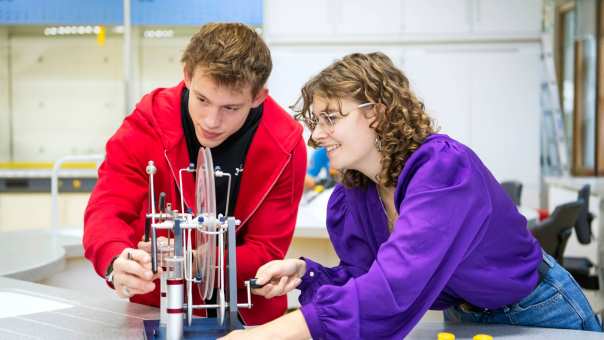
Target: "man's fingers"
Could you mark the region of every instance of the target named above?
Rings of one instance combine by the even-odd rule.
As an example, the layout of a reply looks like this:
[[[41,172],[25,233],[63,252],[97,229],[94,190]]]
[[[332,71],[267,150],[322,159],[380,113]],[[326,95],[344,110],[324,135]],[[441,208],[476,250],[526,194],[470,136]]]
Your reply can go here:
[[[122,273],[114,275],[114,283],[116,292],[120,297],[125,298],[129,298],[135,295],[142,294],[146,294],[155,290],[156,285],[153,281],[149,281],[141,279],[137,277],[127,273]]]
[[[132,292],[136,291],[140,293],[144,293],[152,291],[155,287],[155,284],[151,281],[144,280],[132,275],[124,273],[120,273],[116,278],[120,286],[125,286],[129,288]]]
[[[119,257],[124,259],[133,260],[141,263],[150,262],[151,258],[150,254],[145,251],[140,249],[126,248],[122,251],[122,252]]]
[[[141,264],[148,263],[151,261],[151,257],[149,253],[143,250],[139,249],[133,249],[130,253],[129,259],[141,263]]]
[[[138,246],[137,244],[138,249],[145,251],[145,252],[150,253],[151,251],[151,247],[150,242],[139,241]]]
[[[157,238],[157,242],[158,250],[160,250],[165,247],[169,245],[173,245],[173,239],[169,239],[165,237],[162,236]],[[137,243],[137,248],[146,252],[149,253],[151,252],[151,241],[146,241],[142,240]]]
[[[125,273],[139,277],[146,280],[152,280],[153,274],[150,268],[150,263],[145,263],[142,265],[138,262],[133,260],[129,260],[126,258],[120,257],[115,260],[114,265],[114,271],[117,273]]]

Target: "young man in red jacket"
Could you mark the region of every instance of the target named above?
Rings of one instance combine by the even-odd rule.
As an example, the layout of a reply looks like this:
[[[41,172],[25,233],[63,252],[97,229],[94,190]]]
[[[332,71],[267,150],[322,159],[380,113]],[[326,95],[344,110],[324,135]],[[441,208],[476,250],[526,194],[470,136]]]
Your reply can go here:
[[[270,97],[265,86],[272,68],[270,53],[265,43],[253,29],[241,24],[206,24],[192,38],[183,55],[184,81],[172,88],[159,88],[144,96],[106,145],[106,158],[99,170],[99,177],[86,210],[83,242],[86,256],[93,264],[97,273],[106,278],[119,296],[128,297],[131,302],[159,306],[159,283],[150,271],[150,255],[144,250],[149,244],[139,243],[144,233],[145,215],[148,211],[148,176],[144,170],[149,160],[153,161],[158,169],[154,178],[155,193],[165,192],[173,207],[180,207],[179,169],[196,162],[200,146],[211,148],[214,164],[233,176],[227,213],[227,179],[216,178],[217,212],[237,217],[241,222],[237,230],[237,276],[240,302],[246,299],[243,281],[253,277],[261,265],[272,260],[284,258],[293,236],[299,202],[302,193],[307,157],[301,126]],[[240,309],[240,316],[247,325],[261,324],[281,316],[286,310],[286,297],[269,299],[253,296],[253,309]],[[195,209],[195,184],[192,176],[183,176],[184,206]],[[203,303],[195,288],[193,304]]]

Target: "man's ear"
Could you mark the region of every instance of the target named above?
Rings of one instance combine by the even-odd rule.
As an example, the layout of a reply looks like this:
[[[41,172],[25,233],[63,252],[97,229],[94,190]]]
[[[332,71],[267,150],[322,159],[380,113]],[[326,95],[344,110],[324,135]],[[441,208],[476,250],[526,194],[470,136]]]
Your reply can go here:
[[[186,65],[184,65],[183,68],[183,72],[185,84],[188,89],[190,89],[192,75],[189,73]]]
[[[264,102],[264,101],[268,95],[268,89],[265,87],[263,87],[258,93],[254,99],[253,100],[252,107],[256,108],[257,107]]]

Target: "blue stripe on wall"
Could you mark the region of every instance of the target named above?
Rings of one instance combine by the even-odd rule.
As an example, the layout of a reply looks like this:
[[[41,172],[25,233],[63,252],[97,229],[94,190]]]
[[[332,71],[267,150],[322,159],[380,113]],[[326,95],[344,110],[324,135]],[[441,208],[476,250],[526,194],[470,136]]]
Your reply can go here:
[[[213,0],[131,0],[132,24],[137,25],[191,25],[196,26],[209,22],[223,21],[240,22],[257,26],[262,25],[262,0],[231,0],[227,1]],[[118,0],[0,0],[0,25],[94,25],[98,24],[109,25],[118,25],[123,23],[123,2]]]

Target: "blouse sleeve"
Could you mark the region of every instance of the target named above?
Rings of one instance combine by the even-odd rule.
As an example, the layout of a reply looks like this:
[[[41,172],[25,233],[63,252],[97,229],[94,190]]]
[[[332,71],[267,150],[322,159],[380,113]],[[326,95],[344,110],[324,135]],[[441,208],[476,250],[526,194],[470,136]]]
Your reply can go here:
[[[300,304],[304,305],[310,302],[317,291],[323,285],[331,285],[340,286],[347,282],[352,276],[351,272],[352,266],[342,260],[338,266],[331,268],[325,267],[307,258],[300,258],[306,262],[306,271],[298,288],[301,292],[299,299]],[[345,189],[341,185],[337,185],[331,195],[328,204],[328,208],[329,214],[326,222],[329,230],[337,230],[345,226],[345,220],[348,215],[348,209],[345,199]]]
[[[365,274],[350,279],[342,285],[323,285],[318,288],[311,301],[302,306],[301,310],[314,339],[353,339],[365,338],[400,339],[407,335],[436,299],[474,242],[481,237],[481,227],[490,216],[491,208],[481,173],[477,171],[475,161],[470,151],[461,145],[447,141],[438,141],[418,149],[407,162],[399,180],[398,195],[404,197],[398,207],[399,217],[390,238],[380,246],[376,259]]]

